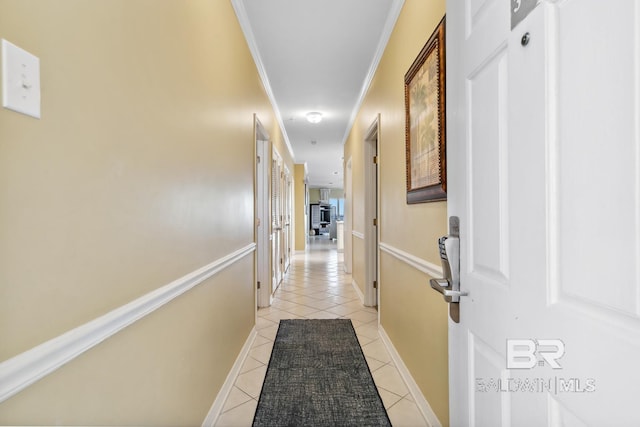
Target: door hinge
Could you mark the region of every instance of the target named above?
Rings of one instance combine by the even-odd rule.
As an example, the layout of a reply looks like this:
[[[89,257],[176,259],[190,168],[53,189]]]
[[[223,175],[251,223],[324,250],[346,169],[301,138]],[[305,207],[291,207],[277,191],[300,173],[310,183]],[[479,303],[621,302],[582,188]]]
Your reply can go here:
[[[377,226],[377,218],[374,218],[373,221],[373,226]]]
[[[378,163],[378,156],[373,156],[373,163],[376,164]]]
[[[259,156],[257,156],[257,163],[259,164],[261,161],[261,157]]]
[[[376,289],[377,289],[377,281],[373,281],[373,288]]]
[[[280,258],[280,264],[283,264],[283,258]]]
[[[260,289],[261,287],[261,283],[259,280],[257,283],[257,289]]]

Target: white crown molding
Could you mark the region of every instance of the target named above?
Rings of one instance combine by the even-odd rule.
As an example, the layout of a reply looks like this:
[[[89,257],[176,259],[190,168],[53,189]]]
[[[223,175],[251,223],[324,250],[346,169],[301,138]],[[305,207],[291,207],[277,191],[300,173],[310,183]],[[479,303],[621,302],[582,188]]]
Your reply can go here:
[[[5,361],[0,364],[0,402],[5,401],[25,388],[36,382],[123,329],[153,312],[254,251],[257,244],[252,243],[139,298],[104,315]]]
[[[390,355],[400,375],[407,386],[412,397],[423,416],[429,427],[442,427],[442,425],[435,413],[426,399],[404,363],[400,355],[397,351],[382,325],[378,325],[378,329],[382,340]]]
[[[343,146],[347,140],[359,111],[368,91],[386,47],[401,11],[404,4],[404,0],[393,0],[374,56],[362,86],[357,100],[355,104],[342,140]]]
[[[353,230],[352,229],[352,234],[353,236],[358,238],[362,240],[365,238],[363,233]]]
[[[426,274],[433,278],[442,277],[443,274],[441,266],[436,265],[418,257],[382,242],[379,245],[381,251],[385,252]]]
[[[250,23],[247,13],[242,0],[231,0],[231,2],[253,58],[266,93],[271,103],[275,115],[291,158],[295,161],[294,152],[287,133],[273,92],[261,57],[257,45]]]
[[[209,411],[205,419],[202,424],[203,427],[214,427],[228,397],[245,361],[248,356],[257,335],[257,331],[254,327],[250,333],[225,381]]]

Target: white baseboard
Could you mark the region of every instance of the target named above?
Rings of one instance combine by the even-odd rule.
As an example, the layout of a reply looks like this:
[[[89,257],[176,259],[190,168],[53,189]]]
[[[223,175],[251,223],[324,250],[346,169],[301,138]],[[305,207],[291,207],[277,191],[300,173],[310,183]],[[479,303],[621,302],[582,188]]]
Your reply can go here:
[[[412,397],[427,423],[429,427],[442,427],[441,423],[422,393],[399,354],[393,345],[382,325],[378,325],[380,336],[401,376],[407,386]]]
[[[360,299],[361,302],[364,306],[364,295],[358,286],[355,280],[352,279],[352,285]]]
[[[232,389],[238,375],[251,349],[257,335],[257,331],[254,327],[250,333],[235,362],[226,378],[226,379],[211,407],[205,419],[202,424],[203,427],[213,427],[217,420]]]

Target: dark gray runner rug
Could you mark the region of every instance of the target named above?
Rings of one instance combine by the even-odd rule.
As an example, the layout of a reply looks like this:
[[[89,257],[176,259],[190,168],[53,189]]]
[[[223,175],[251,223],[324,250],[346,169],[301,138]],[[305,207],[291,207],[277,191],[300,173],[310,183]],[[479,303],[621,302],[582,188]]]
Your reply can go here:
[[[350,319],[296,319],[292,320],[281,320],[252,425],[257,427],[278,426],[390,426],[391,424],[364,357]]]

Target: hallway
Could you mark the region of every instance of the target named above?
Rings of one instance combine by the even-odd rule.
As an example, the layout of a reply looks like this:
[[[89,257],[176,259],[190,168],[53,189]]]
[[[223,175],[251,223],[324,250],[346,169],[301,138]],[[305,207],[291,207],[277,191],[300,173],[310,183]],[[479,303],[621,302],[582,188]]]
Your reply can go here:
[[[385,407],[394,426],[421,426],[426,424],[393,362],[377,330],[378,315],[375,309],[364,307],[351,283],[351,275],[344,273],[343,254],[337,252],[335,244],[323,237],[312,238],[306,253],[294,256],[288,273],[276,293],[271,307],[258,310],[257,330],[258,335],[219,417],[216,426],[249,426],[252,422],[280,319],[309,318],[349,318],[352,322]]]

